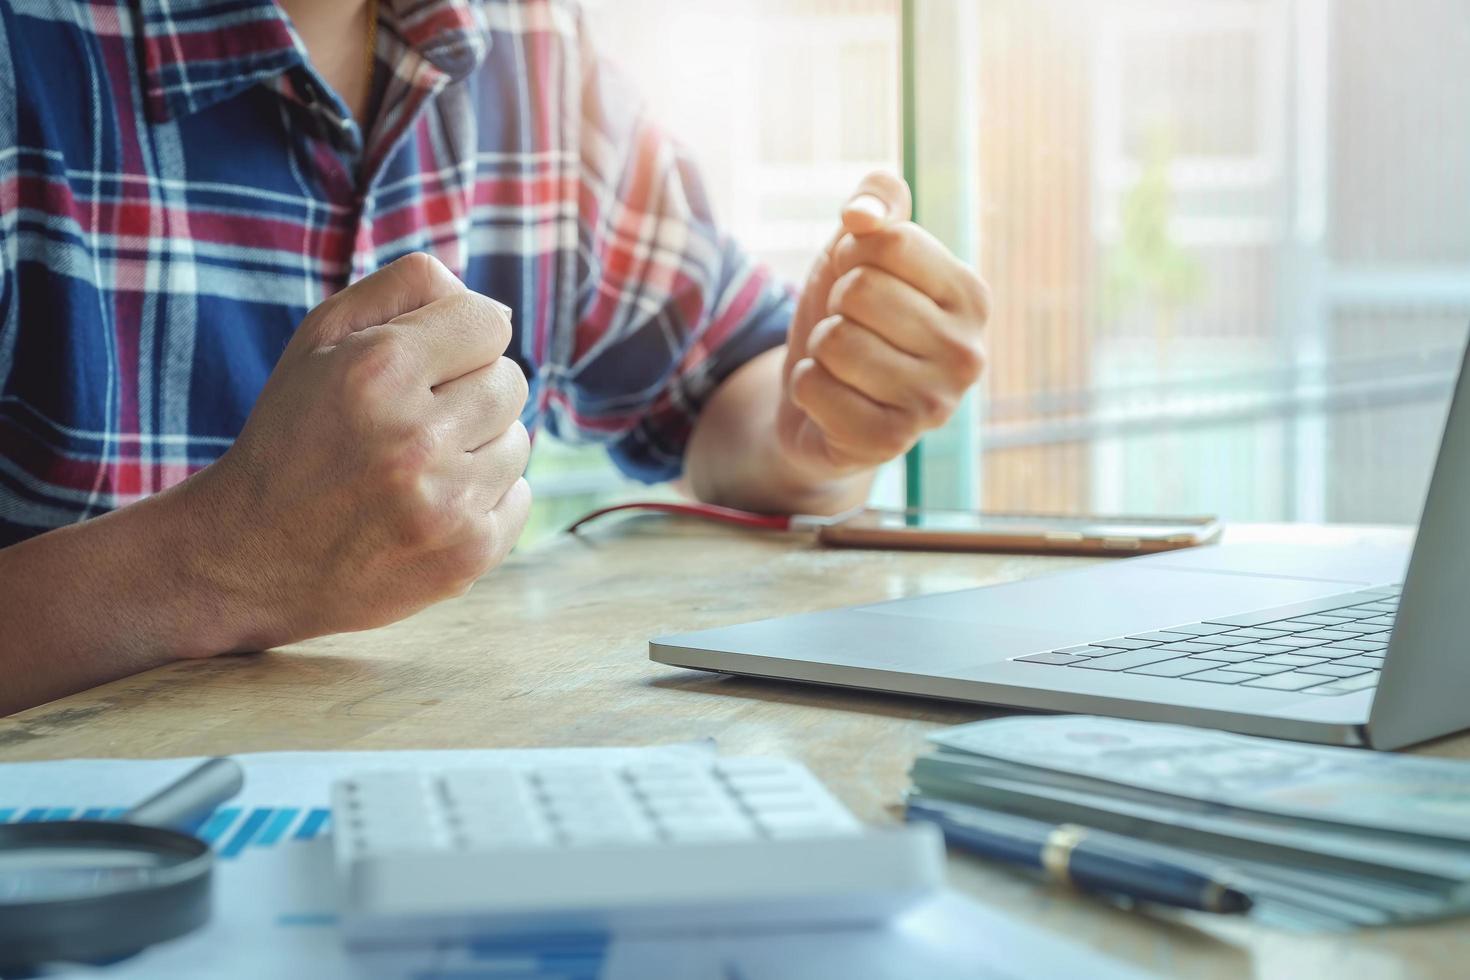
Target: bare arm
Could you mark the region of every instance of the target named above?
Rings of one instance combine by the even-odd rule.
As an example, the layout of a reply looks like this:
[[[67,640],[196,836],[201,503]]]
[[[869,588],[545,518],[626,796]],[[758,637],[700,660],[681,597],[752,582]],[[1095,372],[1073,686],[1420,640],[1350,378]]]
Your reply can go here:
[[[777,434],[779,405],[783,399],[785,347],[769,351],[744,365],[719,386],[700,415],[686,452],[687,488],[698,500],[766,513],[834,514],[861,505],[870,491],[874,470],[866,467],[847,473],[807,462],[785,450]]]
[[[524,526],[531,499],[522,475],[530,447],[520,419],[527,384],[517,364],[503,356],[511,326],[490,300],[469,292],[437,261],[417,254],[400,260],[332,297],[307,316],[271,375],[240,436],[222,458],[171,490],[95,519],[37,536],[0,552],[0,714],[176,659],[263,648],[315,636],[384,625],[465,589],[505,557]]]
[[[226,597],[213,594],[200,570],[209,563],[198,513],[189,507],[190,487],[187,483],[128,507],[78,525],[61,528],[0,551],[0,622],[6,623],[0,654],[0,715],[172,660],[233,649],[240,625],[232,624]]]

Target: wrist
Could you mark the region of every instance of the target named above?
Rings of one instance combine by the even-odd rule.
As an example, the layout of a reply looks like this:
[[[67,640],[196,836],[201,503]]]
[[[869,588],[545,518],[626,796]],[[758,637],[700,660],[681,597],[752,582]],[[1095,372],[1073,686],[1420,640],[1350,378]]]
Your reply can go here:
[[[843,466],[825,461],[815,461],[792,452],[777,441],[777,452],[781,458],[778,464],[770,468],[773,490],[788,505],[781,509],[791,513],[827,516],[840,513],[860,506],[867,500],[876,471],[869,467]]]
[[[265,649],[290,639],[289,618],[270,589],[270,576],[263,574],[244,504],[230,494],[224,472],[232,463],[227,455],[154,499],[167,511],[167,532],[159,539],[169,553],[169,578],[181,599],[180,615],[195,626],[180,656],[197,658],[223,653]]]

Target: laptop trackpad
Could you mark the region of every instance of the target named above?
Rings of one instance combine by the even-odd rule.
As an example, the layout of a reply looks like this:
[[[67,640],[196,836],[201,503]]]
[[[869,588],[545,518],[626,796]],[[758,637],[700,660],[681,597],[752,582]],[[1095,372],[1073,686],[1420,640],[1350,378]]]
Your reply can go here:
[[[1203,571],[1288,578],[1299,578],[1342,583],[1339,591],[1402,582],[1409,554],[1408,535],[1399,544],[1385,544],[1382,530],[1351,543],[1341,544],[1342,537],[1352,532],[1339,528],[1325,529],[1321,533],[1337,535],[1338,541],[1333,544],[1254,542],[1188,549],[1132,560],[1129,564],[1196,572]],[[1305,538],[1315,529],[1309,528],[1292,532]]]
[[[1341,582],[1195,571],[1185,573],[1141,562],[1128,562],[986,588],[917,598],[861,607],[864,612],[893,616],[968,623],[1005,629],[1047,630],[1059,646],[1193,622],[1350,591],[1355,586]]]

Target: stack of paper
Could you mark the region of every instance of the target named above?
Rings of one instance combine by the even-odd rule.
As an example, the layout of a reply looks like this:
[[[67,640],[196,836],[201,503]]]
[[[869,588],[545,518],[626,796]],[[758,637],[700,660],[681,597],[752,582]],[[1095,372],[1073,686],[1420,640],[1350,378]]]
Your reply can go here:
[[[1222,863],[1256,900],[1256,914],[1264,920],[1307,928],[1345,928],[1438,918],[1470,910],[1470,763],[1308,745],[1183,727],[1081,716],[1002,718],[946,730],[931,737],[940,749],[916,762],[911,774],[917,793],[1059,823],[1074,823],[1171,845]]]

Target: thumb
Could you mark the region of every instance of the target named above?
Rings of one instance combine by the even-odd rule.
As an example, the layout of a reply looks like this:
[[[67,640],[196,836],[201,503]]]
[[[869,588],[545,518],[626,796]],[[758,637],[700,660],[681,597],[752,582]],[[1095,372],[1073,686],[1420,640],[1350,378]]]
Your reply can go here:
[[[842,217],[843,226],[848,233],[859,236],[879,230],[890,225],[908,221],[912,211],[912,200],[909,187],[903,179],[889,172],[877,171],[864,178],[854,195],[843,208]]]
[[[398,259],[333,295],[309,314],[292,340],[292,345],[303,344],[312,349],[336,344],[349,334],[387,322],[467,289],[437,258],[425,253],[412,253]]]

